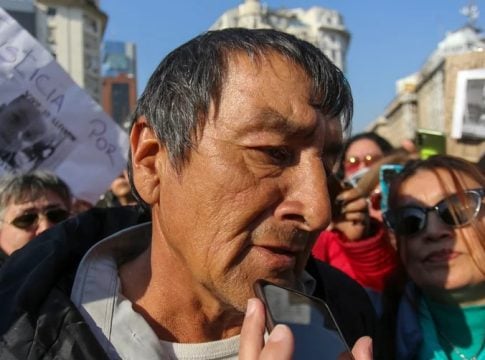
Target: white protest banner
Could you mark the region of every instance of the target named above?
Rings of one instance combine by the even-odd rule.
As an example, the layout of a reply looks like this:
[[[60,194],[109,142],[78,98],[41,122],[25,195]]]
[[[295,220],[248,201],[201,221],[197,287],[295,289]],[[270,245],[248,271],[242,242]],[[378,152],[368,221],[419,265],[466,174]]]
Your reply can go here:
[[[5,172],[18,173],[39,169],[51,170],[69,184],[75,197],[95,203],[108,188],[113,179],[126,167],[128,148],[127,134],[109,117],[93,99],[78,86],[47,51],[36,40],[0,7],[0,175]]]

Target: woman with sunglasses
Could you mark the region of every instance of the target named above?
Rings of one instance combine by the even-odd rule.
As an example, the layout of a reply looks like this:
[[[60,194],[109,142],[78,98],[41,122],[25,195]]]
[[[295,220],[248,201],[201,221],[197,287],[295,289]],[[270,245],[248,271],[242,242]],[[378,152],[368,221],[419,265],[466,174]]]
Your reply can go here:
[[[395,340],[397,359],[436,359],[485,360],[485,209],[483,205],[485,190],[485,177],[474,164],[456,157],[440,155],[424,160],[418,160],[408,163],[400,175],[392,183],[389,196],[389,209],[384,216],[387,224],[396,235],[399,255],[409,279],[401,292],[400,301],[395,303],[395,313],[390,306],[388,320],[397,323],[388,329],[396,329]]]
[[[7,257],[17,250],[24,246],[35,237],[46,230],[69,217],[71,205],[71,192],[67,184],[54,174],[43,171],[36,171],[19,175],[5,175],[0,178],[0,266]]]

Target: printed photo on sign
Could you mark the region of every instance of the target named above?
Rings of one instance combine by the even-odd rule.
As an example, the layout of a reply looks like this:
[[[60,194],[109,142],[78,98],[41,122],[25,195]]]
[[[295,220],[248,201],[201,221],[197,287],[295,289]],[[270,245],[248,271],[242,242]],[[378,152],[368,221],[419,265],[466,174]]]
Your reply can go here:
[[[66,146],[63,152],[56,151],[68,137],[56,128],[52,123],[52,119],[47,118],[41,108],[37,106],[31,97],[27,94],[22,94],[7,104],[0,105],[0,163],[7,171],[16,173],[34,170],[41,167],[50,167],[56,162],[60,162],[67,157]]]
[[[112,182],[126,167],[128,148],[128,136],[103,110],[99,104],[82,88],[74,82],[51,54],[7,13],[0,7],[0,176],[5,173],[21,173],[37,169],[49,170],[61,177],[71,188],[75,197],[95,204]]]

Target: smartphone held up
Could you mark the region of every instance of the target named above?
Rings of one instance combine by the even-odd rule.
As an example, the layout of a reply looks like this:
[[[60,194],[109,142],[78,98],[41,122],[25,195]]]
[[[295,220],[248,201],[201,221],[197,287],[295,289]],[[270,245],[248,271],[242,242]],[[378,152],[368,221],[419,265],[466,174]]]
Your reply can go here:
[[[336,360],[353,359],[351,352],[343,337],[341,332],[327,304],[318,298],[312,297],[295,290],[279,286],[264,280],[258,280],[254,285],[255,295],[264,303],[266,311],[266,326],[269,333],[278,324],[286,324],[291,330],[295,340],[295,346],[294,359],[299,360]]]

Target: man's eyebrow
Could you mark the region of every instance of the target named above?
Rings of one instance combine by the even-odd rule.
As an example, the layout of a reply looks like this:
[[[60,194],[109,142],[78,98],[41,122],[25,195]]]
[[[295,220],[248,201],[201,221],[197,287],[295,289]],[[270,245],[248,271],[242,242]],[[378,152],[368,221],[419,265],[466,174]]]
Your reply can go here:
[[[285,117],[275,110],[269,108],[262,110],[254,119],[257,121],[253,121],[241,129],[241,132],[248,133],[246,132],[268,131],[272,131],[280,133],[286,136],[299,136],[304,137],[311,136],[315,130],[317,123],[313,126],[303,126],[300,124]]]

